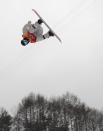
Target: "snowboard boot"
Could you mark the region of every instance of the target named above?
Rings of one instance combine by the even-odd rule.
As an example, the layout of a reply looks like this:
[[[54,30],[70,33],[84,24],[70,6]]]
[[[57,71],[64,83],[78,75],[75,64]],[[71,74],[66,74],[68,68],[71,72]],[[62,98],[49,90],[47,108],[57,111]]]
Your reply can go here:
[[[49,33],[49,36],[54,36],[54,34],[51,30],[47,33]]]
[[[44,40],[45,39],[48,38],[55,35],[54,34],[53,32],[49,30],[46,34],[43,35]]]
[[[40,19],[36,22],[38,22],[38,24],[42,24],[44,22]]]

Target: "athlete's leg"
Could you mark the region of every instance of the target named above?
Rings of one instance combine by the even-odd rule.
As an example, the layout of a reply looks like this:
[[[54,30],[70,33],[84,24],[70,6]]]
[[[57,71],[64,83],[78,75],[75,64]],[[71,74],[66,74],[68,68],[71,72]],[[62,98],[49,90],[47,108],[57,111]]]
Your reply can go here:
[[[49,31],[43,35],[39,35],[36,40],[37,42],[40,41],[41,41],[48,38],[52,36],[54,36],[54,34],[50,31]]]

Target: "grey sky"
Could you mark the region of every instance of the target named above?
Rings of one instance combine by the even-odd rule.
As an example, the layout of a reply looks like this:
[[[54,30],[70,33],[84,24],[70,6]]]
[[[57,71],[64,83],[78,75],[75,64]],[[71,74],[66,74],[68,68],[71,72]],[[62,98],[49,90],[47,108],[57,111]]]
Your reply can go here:
[[[103,40],[103,2],[102,0],[54,0],[50,1],[46,0],[30,0],[13,0],[5,1],[7,0],[2,0],[0,4],[0,30],[1,28],[0,37],[0,99],[0,106],[4,107],[10,111],[14,106],[18,104],[23,97],[33,91],[35,93],[40,93],[48,97],[52,96],[61,95],[67,91],[68,91],[76,95],[89,106],[99,108],[97,109],[102,109],[103,107],[102,103],[103,97],[102,93],[103,89]],[[21,47],[20,43],[22,32],[22,26],[29,20],[36,21],[37,19],[36,15],[32,13],[32,8],[36,9],[45,19],[58,34],[61,38],[64,44],[60,45],[57,39],[53,38],[40,42],[35,45],[32,44],[26,47]]]

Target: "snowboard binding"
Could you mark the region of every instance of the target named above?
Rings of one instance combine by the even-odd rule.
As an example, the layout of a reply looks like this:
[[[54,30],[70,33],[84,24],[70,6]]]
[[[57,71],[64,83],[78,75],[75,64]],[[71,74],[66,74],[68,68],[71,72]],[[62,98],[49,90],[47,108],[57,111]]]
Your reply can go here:
[[[38,24],[42,24],[43,23],[42,19],[40,19],[36,22],[38,22]]]
[[[54,36],[54,34],[51,30],[47,33],[49,33],[49,36]]]

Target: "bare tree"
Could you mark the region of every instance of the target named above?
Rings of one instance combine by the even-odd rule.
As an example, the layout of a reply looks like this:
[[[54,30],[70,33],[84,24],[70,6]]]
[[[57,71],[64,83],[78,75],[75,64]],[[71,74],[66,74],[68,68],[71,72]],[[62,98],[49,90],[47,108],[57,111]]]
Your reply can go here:
[[[11,122],[12,118],[11,115],[9,115],[7,111],[3,108],[1,108],[0,111],[0,131],[9,131],[10,129]]]
[[[60,97],[55,97],[48,99],[41,95],[40,94],[36,95],[32,93],[28,96],[22,99],[21,104],[20,102],[19,107],[16,115],[14,118],[14,122],[17,128],[17,131],[21,131],[20,130],[23,126],[24,130],[25,131],[41,131],[45,130],[50,131],[91,131],[98,131],[96,130],[102,131],[103,127],[103,113],[95,109],[90,108],[84,103],[82,103],[78,97],[68,92],[67,93],[63,95]]]

